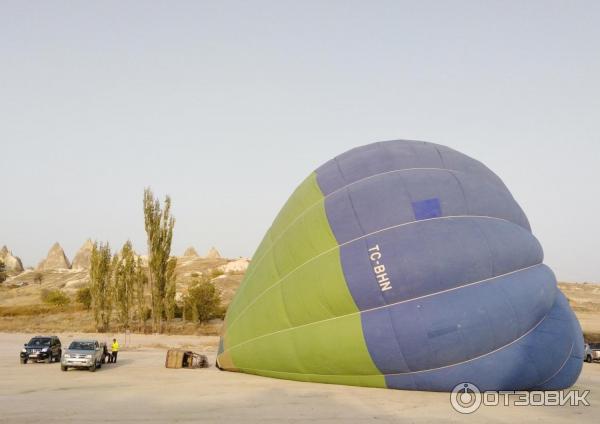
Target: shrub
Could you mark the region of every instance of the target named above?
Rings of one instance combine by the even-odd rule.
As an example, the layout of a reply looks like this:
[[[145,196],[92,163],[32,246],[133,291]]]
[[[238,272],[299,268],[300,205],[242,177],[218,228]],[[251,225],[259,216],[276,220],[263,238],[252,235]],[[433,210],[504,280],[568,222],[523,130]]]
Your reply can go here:
[[[224,319],[227,311],[227,307],[225,306],[220,305],[215,311],[213,318],[215,318]]]
[[[92,301],[91,291],[89,286],[85,286],[78,289],[76,295],[76,300],[83,305],[86,310],[90,310]]]
[[[41,300],[45,303],[56,306],[64,306],[70,304],[70,298],[64,293],[58,289],[52,290],[42,290],[41,295]]]
[[[224,271],[222,269],[218,268],[215,268],[211,270],[210,275],[211,279],[217,278],[218,277],[222,275],[224,275]]]

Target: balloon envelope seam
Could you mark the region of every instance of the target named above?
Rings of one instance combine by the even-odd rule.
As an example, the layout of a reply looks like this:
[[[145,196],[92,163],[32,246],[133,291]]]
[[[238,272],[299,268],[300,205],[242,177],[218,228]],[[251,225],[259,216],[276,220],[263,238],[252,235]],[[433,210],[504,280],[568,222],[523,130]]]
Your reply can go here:
[[[445,171],[451,174],[457,182],[462,192],[466,203],[466,197],[461,183],[454,173],[468,174],[467,172],[459,170],[443,168],[429,167],[418,167],[414,168],[410,168],[396,169],[371,175],[349,183],[325,195],[318,201],[308,206],[282,229],[279,235],[273,239],[270,239],[271,243],[262,256],[256,259],[256,264],[253,268],[252,272],[248,274],[247,278],[251,278],[255,271],[268,253],[286,233],[288,229],[292,227],[296,222],[310,210],[316,206],[324,202],[328,198],[344,190],[353,185],[381,176],[401,172],[425,170],[432,171]]]
[[[257,295],[242,309],[230,323],[228,322],[224,335],[232,327],[256,301],[269,291],[279,285],[291,275],[306,265],[319,258],[335,250],[352,243],[377,234],[397,228],[405,227],[414,224],[425,223],[430,221],[448,219],[470,219],[474,218],[500,220],[515,225],[519,225],[503,218],[478,215],[455,215],[451,216],[444,216],[411,221],[391,226],[368,233],[334,246],[321,252],[307,260],[276,280],[273,284]]]
[[[491,281],[505,276],[510,275],[543,265],[543,263],[539,263],[537,264],[525,267],[506,273],[473,282],[466,283],[455,287],[432,293],[383,305],[372,308],[361,310],[347,314],[340,315],[322,320],[312,322],[290,327],[273,332],[264,334],[244,341],[236,345],[230,346],[222,352],[227,352],[246,344],[250,343],[256,340],[268,337],[277,334],[289,331],[338,319],[367,312],[384,309],[388,307],[411,302],[458,290]],[[529,330],[523,334],[527,334],[530,330]],[[542,321],[547,316],[545,315]],[[537,327],[538,323],[533,328]]]
[[[559,374],[567,363],[570,358],[573,351],[574,345],[574,340],[571,344],[571,348],[565,359],[561,365],[556,372],[546,379],[538,384],[538,386],[541,386],[554,378],[555,376]]]
[[[364,374],[345,374],[348,376],[372,376],[381,375],[385,376],[400,375],[407,375],[431,372],[456,366],[471,362],[495,353],[507,348],[521,340],[535,330],[548,317],[549,311],[542,319],[526,332],[517,338],[506,344],[493,350],[469,359],[444,366],[421,370],[397,373]],[[295,372],[257,369],[241,367],[235,367],[241,370],[264,371],[288,374],[308,375],[305,373]],[[330,376],[345,375],[343,374],[313,374],[311,375]],[[550,378],[542,383],[537,383],[540,385],[552,379],[560,370]],[[572,348],[571,351],[567,357],[567,361],[572,351]],[[566,364],[566,360],[561,368]]]

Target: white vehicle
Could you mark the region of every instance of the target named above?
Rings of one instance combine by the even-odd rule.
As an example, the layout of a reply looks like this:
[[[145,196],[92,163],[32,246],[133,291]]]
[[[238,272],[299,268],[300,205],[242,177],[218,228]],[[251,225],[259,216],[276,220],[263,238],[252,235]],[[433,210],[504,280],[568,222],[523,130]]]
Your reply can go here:
[[[66,351],[64,351],[61,360],[61,370],[66,371],[70,368],[85,368],[93,372],[98,368],[101,368],[103,362],[106,349],[104,343],[100,343],[96,340],[74,340]]]
[[[588,346],[586,343],[586,348],[584,354],[584,358],[586,362],[600,361],[600,343],[590,343]]]
[[[587,344],[586,342],[584,349],[584,361],[590,363],[594,361],[595,360],[600,360],[600,343],[593,343]]]

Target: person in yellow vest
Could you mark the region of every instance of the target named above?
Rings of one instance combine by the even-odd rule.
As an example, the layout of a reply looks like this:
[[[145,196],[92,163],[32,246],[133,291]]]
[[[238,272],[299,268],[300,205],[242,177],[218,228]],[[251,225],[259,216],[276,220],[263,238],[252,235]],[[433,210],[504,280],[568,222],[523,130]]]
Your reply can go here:
[[[119,344],[116,339],[113,339],[113,342],[111,348],[111,361],[109,362],[116,363],[117,361],[117,357],[119,349]]]

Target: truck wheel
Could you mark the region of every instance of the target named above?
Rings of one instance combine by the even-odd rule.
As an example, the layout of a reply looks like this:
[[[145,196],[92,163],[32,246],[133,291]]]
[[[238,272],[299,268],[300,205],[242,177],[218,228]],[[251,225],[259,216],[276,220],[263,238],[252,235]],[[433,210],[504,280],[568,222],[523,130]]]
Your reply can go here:
[[[47,358],[43,361],[46,363],[51,363],[52,361],[52,355],[53,354],[49,353]]]
[[[89,367],[89,371],[91,372],[95,372],[96,370],[96,364],[95,361],[93,365]]]
[[[591,355],[587,355],[586,360],[586,362],[590,363],[592,362],[592,358]]]
[[[68,370],[67,366],[61,365],[61,370],[66,372]]]
[[[60,349],[58,352],[58,356],[54,359],[58,362],[60,362],[62,358],[62,352]]]
[[[20,358],[20,363],[23,364],[27,364],[27,359],[25,358]]]
[[[102,367],[102,360],[100,360],[97,366],[98,369],[101,369]]]

